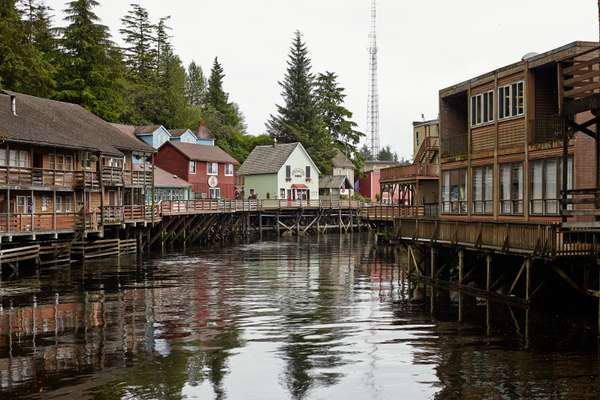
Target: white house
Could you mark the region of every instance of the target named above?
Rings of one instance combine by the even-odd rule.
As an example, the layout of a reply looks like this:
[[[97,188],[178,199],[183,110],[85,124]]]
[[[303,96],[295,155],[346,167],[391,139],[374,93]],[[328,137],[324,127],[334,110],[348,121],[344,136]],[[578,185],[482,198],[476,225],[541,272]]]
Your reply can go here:
[[[244,194],[248,197],[255,197],[259,199],[315,200],[319,199],[319,170],[303,146],[299,143],[289,143],[255,147],[238,171],[238,175],[242,177]]]

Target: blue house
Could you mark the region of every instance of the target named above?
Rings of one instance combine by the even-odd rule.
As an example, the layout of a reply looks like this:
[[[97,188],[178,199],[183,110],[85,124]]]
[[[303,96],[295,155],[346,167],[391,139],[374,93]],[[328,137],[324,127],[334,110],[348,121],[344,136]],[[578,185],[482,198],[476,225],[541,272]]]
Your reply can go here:
[[[195,144],[199,144],[198,138],[196,136],[190,129],[171,129],[170,132],[171,136],[170,140],[173,142],[178,142]]]

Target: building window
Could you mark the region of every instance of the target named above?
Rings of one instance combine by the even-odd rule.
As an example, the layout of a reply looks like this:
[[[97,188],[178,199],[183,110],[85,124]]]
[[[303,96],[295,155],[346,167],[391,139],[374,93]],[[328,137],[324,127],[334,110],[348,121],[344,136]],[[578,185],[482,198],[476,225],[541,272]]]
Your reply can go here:
[[[488,123],[494,120],[493,114],[494,104],[494,94],[493,90],[488,92],[477,95],[471,97],[471,126],[475,126]]]
[[[225,164],[225,176],[233,176],[234,174],[234,169],[233,165],[234,164],[229,163]]]
[[[5,149],[0,149],[0,166],[7,166],[7,150]]]
[[[220,188],[209,188],[209,195],[211,199],[220,199],[221,197],[221,193]]]
[[[442,177],[442,212],[449,214],[467,214],[467,174],[466,169],[457,169],[459,170],[444,171]]]
[[[62,212],[63,210],[63,204],[62,197],[60,196],[56,196],[56,204],[55,208],[56,212]]]
[[[519,215],[523,213],[523,164],[520,162],[516,163],[504,164],[500,166],[500,213],[506,215]]]
[[[493,214],[493,166],[485,166],[487,167],[473,168],[473,212],[476,214]]]
[[[280,199],[285,199],[286,197],[286,192],[285,188],[281,188],[280,191]]]
[[[44,195],[42,195],[41,200],[41,210],[42,212],[46,212],[49,210],[51,201],[50,196]]]
[[[25,150],[10,150],[9,155],[9,165],[12,167],[26,168],[29,167],[29,152]]]
[[[197,162],[190,160],[189,165],[189,173],[192,174],[196,174],[196,163]]]
[[[512,84],[501,87],[498,89],[499,93],[499,97],[498,118],[500,119],[524,115],[524,82],[520,81]]]
[[[17,214],[30,214],[32,210],[32,198],[29,196],[16,196],[15,207],[14,212]]]
[[[291,181],[291,167],[290,165],[286,165],[286,181]]]
[[[218,175],[218,163],[214,162],[210,162],[208,163],[207,164],[207,174],[210,175]]]
[[[63,211],[66,212],[72,212],[72,196],[66,195],[63,199]]]
[[[306,166],[305,169],[305,177],[307,181],[310,181],[311,177],[311,168],[310,166]]]
[[[558,214],[560,210],[560,203],[562,184],[562,159],[555,158],[551,159],[538,160],[531,162],[530,172],[531,180],[531,187],[530,204],[531,214],[541,215],[546,214]],[[567,171],[567,189],[571,191],[573,182],[573,160],[571,156],[568,160]]]

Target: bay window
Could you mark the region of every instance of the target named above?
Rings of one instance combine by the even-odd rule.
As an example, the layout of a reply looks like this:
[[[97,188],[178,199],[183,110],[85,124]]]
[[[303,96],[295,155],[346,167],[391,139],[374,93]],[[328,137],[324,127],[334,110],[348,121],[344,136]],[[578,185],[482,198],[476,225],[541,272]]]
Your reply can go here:
[[[473,169],[473,212],[476,214],[493,214],[493,166],[486,166]]]
[[[523,213],[523,164],[520,162],[512,163],[500,165],[500,213],[506,215],[519,215]]]
[[[466,169],[458,169],[456,170],[444,171],[442,175],[442,212],[448,214],[467,214],[467,173]]]

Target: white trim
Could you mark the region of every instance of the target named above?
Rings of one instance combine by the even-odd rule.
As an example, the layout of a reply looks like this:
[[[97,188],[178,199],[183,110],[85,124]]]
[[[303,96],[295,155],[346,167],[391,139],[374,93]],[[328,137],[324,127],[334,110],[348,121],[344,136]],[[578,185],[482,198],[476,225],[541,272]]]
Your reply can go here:
[[[469,118],[471,123],[471,127],[477,127],[489,124],[495,121],[495,107],[496,103],[495,99],[494,90],[491,90],[470,96],[470,113]],[[480,114],[481,122],[474,121],[473,118],[474,113],[477,120],[477,107],[479,98],[481,102],[481,107]],[[490,103],[486,104],[485,99],[487,98],[489,102],[489,99],[490,94],[492,96],[492,100],[491,109],[489,108],[489,104]],[[488,118],[486,121],[484,118],[484,112],[487,107]],[[475,109],[473,106],[473,101],[475,101]]]
[[[207,167],[206,169],[207,175],[215,176],[219,174],[219,163],[217,162],[207,162]],[[209,169],[209,165],[212,165],[216,165],[216,172],[210,172]]]
[[[497,91],[498,95],[497,96],[498,100],[497,113],[498,120],[501,121],[506,120],[512,118],[521,117],[525,115],[526,96],[524,79],[519,81],[512,82],[506,85],[498,86]],[[520,113],[518,112],[519,104],[517,101],[517,113],[513,115],[513,99],[515,95],[513,92],[513,86],[517,84],[517,91],[519,85],[522,85],[523,91],[523,99],[522,110]],[[504,113],[501,117],[500,112],[500,100],[505,106],[504,97],[500,96],[500,92],[501,90],[505,91],[507,88],[508,90],[509,105],[508,114],[505,108]]]
[[[234,167],[233,163],[225,163],[224,166],[224,176],[234,176]],[[231,173],[228,173],[228,168],[232,169],[231,170]]]
[[[196,174],[197,172],[197,166],[196,161],[192,160],[189,160],[189,167],[188,165],[189,170],[189,174]]]

